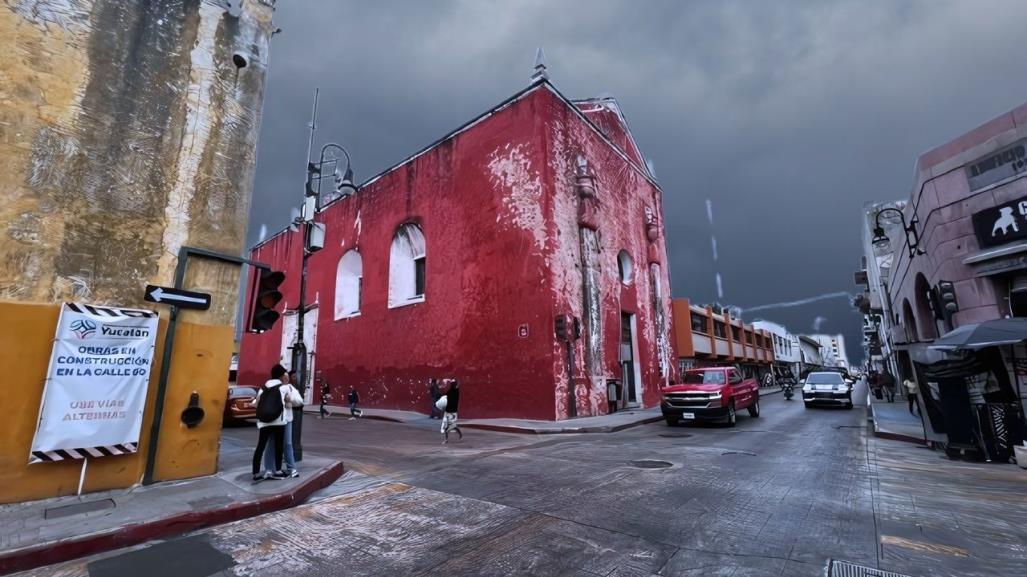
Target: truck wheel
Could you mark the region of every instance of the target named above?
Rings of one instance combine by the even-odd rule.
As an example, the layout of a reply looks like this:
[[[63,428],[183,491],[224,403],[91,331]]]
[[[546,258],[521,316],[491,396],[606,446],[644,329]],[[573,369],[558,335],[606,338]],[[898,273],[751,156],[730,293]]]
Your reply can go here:
[[[804,406],[807,410],[808,409],[811,407],[811,404],[807,402],[804,402]]]
[[[728,427],[733,427],[736,425],[737,419],[734,401],[732,400],[728,406],[728,411],[727,416],[725,422]]]
[[[751,417],[755,418],[759,417],[760,413],[759,399],[756,399],[748,408],[748,412]]]
[[[668,426],[673,427],[677,426],[679,424],[679,420],[676,418],[668,416],[669,417],[665,417],[666,422]]]

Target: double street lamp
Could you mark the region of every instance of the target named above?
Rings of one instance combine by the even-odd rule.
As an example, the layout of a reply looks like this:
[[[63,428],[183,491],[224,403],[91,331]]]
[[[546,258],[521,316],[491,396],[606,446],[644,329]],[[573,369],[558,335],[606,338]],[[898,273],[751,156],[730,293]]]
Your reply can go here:
[[[301,395],[305,395],[308,377],[308,354],[304,339],[305,327],[305,316],[307,312],[306,293],[309,256],[324,247],[325,228],[323,223],[315,223],[314,218],[321,205],[321,183],[326,177],[334,180],[333,198],[347,196],[357,193],[357,188],[354,183],[349,153],[340,144],[328,143],[322,147],[318,162],[308,162],[302,215],[297,222],[303,239],[302,258],[296,339],[292,349],[292,367],[296,374],[296,385]],[[297,460],[302,460],[302,408],[294,409],[292,433],[294,455]],[[340,164],[345,159],[345,170],[340,174]]]
[[[889,246],[891,241],[880,222],[881,215],[889,211],[897,213],[902,224],[905,235],[905,240],[910,259],[914,258],[917,255],[922,255],[926,253],[919,245],[919,238],[916,227],[919,223],[917,215],[913,215],[909,224],[905,224],[905,215],[901,210],[891,207],[887,207],[877,212],[875,220],[874,236],[871,241],[874,246]]]

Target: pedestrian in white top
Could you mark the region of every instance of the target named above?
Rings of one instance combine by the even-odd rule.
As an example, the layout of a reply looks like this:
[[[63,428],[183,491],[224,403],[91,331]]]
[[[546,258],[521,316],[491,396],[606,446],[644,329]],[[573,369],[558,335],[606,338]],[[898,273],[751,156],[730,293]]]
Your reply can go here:
[[[285,401],[284,414],[286,422],[284,433],[284,449],[283,453],[284,471],[288,477],[298,477],[299,473],[297,468],[293,450],[292,425],[295,409],[303,408],[302,402],[296,402],[296,398],[302,401],[302,396],[293,384],[295,380],[295,371],[289,371],[283,379],[281,387]],[[265,471],[275,471],[274,464],[274,456],[278,448],[277,443],[273,438],[264,452],[263,461]]]
[[[907,390],[908,404],[910,414],[914,414],[914,407],[919,412],[918,406],[916,402],[918,393],[918,385],[916,381],[909,378],[906,378],[903,383]]]
[[[286,407],[289,402],[302,403],[302,398],[297,395],[293,398],[290,394],[295,388],[281,386],[288,383],[288,376],[285,368],[276,364],[271,371],[271,378],[259,391],[253,404],[257,409],[259,440],[252,459],[252,472],[254,480],[277,478],[286,478],[287,474],[281,470],[284,450],[284,436],[286,425]],[[268,471],[260,475],[261,458],[267,445],[273,439],[275,443],[274,472]]]

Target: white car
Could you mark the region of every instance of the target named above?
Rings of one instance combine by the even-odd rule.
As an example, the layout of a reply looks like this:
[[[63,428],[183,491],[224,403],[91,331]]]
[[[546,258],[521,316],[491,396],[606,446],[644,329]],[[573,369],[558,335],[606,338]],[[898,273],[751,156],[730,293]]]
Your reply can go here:
[[[836,405],[842,405],[847,409],[852,409],[853,405],[852,398],[852,383],[844,379],[843,375],[837,372],[814,372],[809,374],[802,384],[803,401],[807,408],[815,404]]]

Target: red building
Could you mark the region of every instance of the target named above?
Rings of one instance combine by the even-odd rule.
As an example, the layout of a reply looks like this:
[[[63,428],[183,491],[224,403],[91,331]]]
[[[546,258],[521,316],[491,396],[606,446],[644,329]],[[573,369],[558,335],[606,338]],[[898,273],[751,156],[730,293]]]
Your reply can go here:
[[[461,416],[554,419],[606,413],[608,379],[623,382],[623,405],[653,406],[659,402],[659,389],[675,372],[670,340],[671,307],[660,188],[651,177],[614,99],[568,100],[543,77],[529,87],[426,148],[364,183],[357,194],[330,201],[315,217],[327,230],[325,247],[310,257],[307,301],[315,304],[306,321],[313,376],[326,378],[337,401],[355,384],[364,406],[429,412],[428,378],[461,379]],[[288,313],[270,332],[244,335],[240,355],[239,383],[259,383],[273,363],[288,360],[297,315]],[[299,234],[285,230],[252,249],[252,257],[286,271],[285,308],[297,307],[301,250]],[[555,336],[557,316],[568,315],[570,333],[579,325],[581,334],[569,347]],[[568,381],[573,382],[574,406],[569,403]]]

